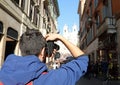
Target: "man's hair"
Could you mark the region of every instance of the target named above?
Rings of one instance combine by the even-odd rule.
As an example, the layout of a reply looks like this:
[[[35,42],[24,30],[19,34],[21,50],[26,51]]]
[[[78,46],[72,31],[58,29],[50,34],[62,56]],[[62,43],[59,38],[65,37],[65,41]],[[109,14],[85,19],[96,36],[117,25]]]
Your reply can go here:
[[[38,56],[39,54],[45,46],[46,44],[46,40],[45,39],[39,30],[33,29],[26,29],[28,30],[24,33],[22,35],[20,38],[20,43],[19,44],[22,56],[30,55],[34,55]]]

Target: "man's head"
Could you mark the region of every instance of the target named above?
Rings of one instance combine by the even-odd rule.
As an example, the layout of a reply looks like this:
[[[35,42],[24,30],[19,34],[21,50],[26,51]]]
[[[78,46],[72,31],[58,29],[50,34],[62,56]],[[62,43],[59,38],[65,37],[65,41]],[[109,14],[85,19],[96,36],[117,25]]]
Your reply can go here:
[[[41,32],[38,31],[40,30],[32,29],[26,29],[28,30],[24,33],[22,35],[20,39],[20,43],[19,44],[22,56],[33,55],[39,56],[46,44],[46,40],[45,39],[41,33]]]

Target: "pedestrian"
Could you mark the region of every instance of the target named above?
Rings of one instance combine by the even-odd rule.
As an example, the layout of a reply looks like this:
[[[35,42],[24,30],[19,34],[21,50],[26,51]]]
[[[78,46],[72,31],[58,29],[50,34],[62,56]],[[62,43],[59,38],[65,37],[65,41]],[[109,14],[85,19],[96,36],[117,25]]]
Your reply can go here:
[[[19,44],[22,56],[18,56],[14,54],[10,54],[6,59],[0,71],[0,84],[3,85],[31,85],[29,84],[36,85],[75,85],[76,81],[86,73],[88,64],[88,57],[84,52],[74,45],[67,40],[65,38],[58,34],[47,34],[44,38],[41,33],[37,30],[33,29],[30,29],[21,35],[23,36],[21,36]],[[68,48],[72,55],[75,59],[65,64],[59,68],[55,70],[51,70],[47,71],[47,67],[45,63],[42,61],[45,61],[45,51],[46,41],[50,41],[48,40],[55,40],[53,41],[59,40]]]

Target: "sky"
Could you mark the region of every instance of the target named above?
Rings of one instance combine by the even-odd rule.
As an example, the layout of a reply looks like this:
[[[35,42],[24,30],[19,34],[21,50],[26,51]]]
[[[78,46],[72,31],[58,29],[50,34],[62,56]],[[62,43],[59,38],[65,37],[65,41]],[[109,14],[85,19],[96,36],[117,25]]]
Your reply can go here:
[[[79,0],[58,0],[58,3],[60,15],[58,18],[58,29],[60,32],[61,35],[63,32],[63,28],[65,24],[68,25],[69,29],[70,32],[71,30],[73,25],[76,24],[78,28],[79,26],[79,19],[78,10]]]

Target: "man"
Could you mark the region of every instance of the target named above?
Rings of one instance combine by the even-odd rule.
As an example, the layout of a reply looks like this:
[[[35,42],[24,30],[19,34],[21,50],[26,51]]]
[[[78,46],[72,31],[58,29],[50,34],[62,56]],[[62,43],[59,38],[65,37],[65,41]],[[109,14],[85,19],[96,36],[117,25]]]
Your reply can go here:
[[[23,33],[23,34],[20,39],[20,51],[21,49],[22,56],[18,56],[13,54],[9,55],[3,65],[0,72],[0,85],[1,83],[4,85],[25,85],[29,83],[30,82],[32,82],[32,85],[75,85],[76,81],[82,76],[84,75],[87,70],[88,62],[88,56],[84,55],[84,52],[79,49],[79,48],[75,46],[71,43],[65,39],[65,38],[58,34],[49,34],[44,38],[41,33],[38,30],[30,29]],[[59,40],[68,48],[71,53],[76,59],[71,61],[68,63],[55,70],[51,70],[49,71],[45,74],[42,72],[44,72],[48,69],[43,61],[45,60],[45,49],[46,41],[52,41],[50,40],[55,40],[53,41]]]

